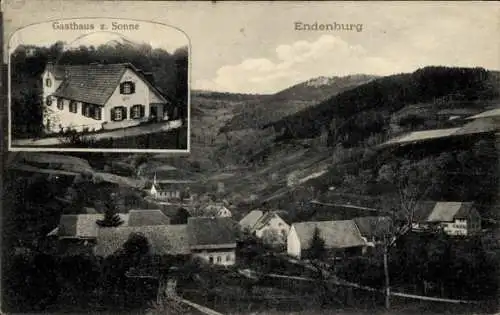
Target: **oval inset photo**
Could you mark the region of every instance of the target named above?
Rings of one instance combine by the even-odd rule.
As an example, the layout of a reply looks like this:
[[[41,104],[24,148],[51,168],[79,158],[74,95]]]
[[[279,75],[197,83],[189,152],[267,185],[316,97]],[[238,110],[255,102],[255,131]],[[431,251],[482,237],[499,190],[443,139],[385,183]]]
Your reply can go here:
[[[189,104],[190,42],[188,36],[181,30],[173,26],[143,21],[99,18],[58,20],[32,25],[16,31],[9,40],[9,151],[51,151],[174,152],[189,153]]]

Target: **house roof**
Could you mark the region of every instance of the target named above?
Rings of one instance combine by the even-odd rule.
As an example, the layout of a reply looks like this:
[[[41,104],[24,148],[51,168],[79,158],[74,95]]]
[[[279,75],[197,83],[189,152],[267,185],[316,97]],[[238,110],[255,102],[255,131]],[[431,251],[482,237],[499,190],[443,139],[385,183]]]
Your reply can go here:
[[[258,230],[262,228],[268,224],[271,220],[272,219],[276,217],[282,219],[286,224],[285,220],[284,220],[279,216],[277,211],[269,211],[264,213],[254,226],[253,228],[254,230]]]
[[[188,220],[188,224],[189,244],[193,247],[215,245],[236,244],[236,233],[234,221],[232,219],[223,217],[190,217]]]
[[[253,210],[250,212],[244,217],[239,221],[239,225],[243,228],[247,228],[252,229],[260,218],[262,217],[263,213],[263,211],[259,210]]]
[[[355,223],[353,220],[342,220],[340,221],[326,221],[306,222],[294,223],[293,225],[300,241],[301,247],[302,249],[306,249],[310,248],[315,229],[318,228],[320,236],[325,241],[325,248],[330,249],[356,247],[367,245]]]
[[[79,65],[58,65],[55,69],[55,74],[56,78],[64,80],[53,94],[55,96],[82,102],[104,106],[115,90],[126,70],[130,69],[136,73],[146,84],[156,92],[162,101],[167,102],[162,94],[153,86],[149,82],[144,76],[142,72],[129,63],[123,63],[119,64],[101,64]]]
[[[206,206],[203,211],[205,216],[216,216],[222,211],[229,211],[229,212],[231,211],[224,206],[225,205],[219,204],[211,204],[207,206]]]
[[[50,234],[52,235],[57,234],[61,238],[93,238],[97,237],[98,231],[101,229],[109,229],[113,230],[113,228],[102,228],[97,225],[96,221],[104,218],[104,214],[79,214],[75,215],[71,214],[66,214],[61,216],[59,225],[56,231],[52,231]],[[129,217],[128,214],[119,214],[120,218],[125,222],[120,226],[127,226]]]
[[[381,146],[410,143],[425,141],[450,137],[492,132],[499,128],[498,123],[491,118],[485,119],[473,121],[461,127],[442,129],[437,129],[411,132],[394,138],[382,144]]]
[[[381,238],[390,234],[391,231],[392,221],[390,217],[382,216],[368,216],[364,217],[358,217],[353,219],[357,226],[362,236],[364,237],[373,238],[371,237]]]
[[[473,207],[472,202],[442,202],[426,201],[418,204],[415,209],[414,214],[414,222],[449,222],[459,218],[465,218],[470,212]]]
[[[500,108],[496,108],[496,109],[489,110],[478,114],[473,116],[467,117],[467,119],[475,119],[491,117],[499,117],[500,115]]]
[[[423,141],[427,140],[440,138],[449,137],[455,134],[461,128],[449,128],[445,129],[439,129],[419,131],[415,131],[392,139],[384,143],[384,145],[394,144],[398,144],[414,142]]]
[[[288,224],[282,216],[287,214],[287,212],[283,210],[268,211],[254,210],[249,213],[242,219],[241,219],[239,223],[242,228],[249,228],[253,230],[257,230],[263,227],[274,217],[278,217]]]
[[[135,226],[145,226],[166,225],[170,225],[170,218],[164,214],[161,210],[157,209],[158,210],[129,210],[129,219],[128,226],[132,227]]]
[[[129,238],[132,233],[140,233],[146,237],[150,245],[150,254],[157,255],[186,255],[190,253],[187,229],[187,225],[158,225],[156,226],[128,227],[120,227],[113,229],[101,229],[98,234],[96,247],[94,249],[96,256],[105,257],[109,256],[120,250]]]

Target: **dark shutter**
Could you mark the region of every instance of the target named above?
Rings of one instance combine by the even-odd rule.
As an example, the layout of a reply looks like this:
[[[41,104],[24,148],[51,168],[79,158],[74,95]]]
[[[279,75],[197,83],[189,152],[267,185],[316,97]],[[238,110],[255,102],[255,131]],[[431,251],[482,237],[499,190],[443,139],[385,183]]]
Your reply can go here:
[[[130,85],[130,94],[136,93],[135,92],[135,83],[131,82],[129,83]]]
[[[127,118],[127,112],[126,107],[121,107],[122,109],[122,120],[126,120]]]
[[[120,86],[120,94],[123,94],[124,90],[124,84],[126,83],[121,83]]]
[[[115,113],[115,108],[111,108],[110,111],[110,115],[111,121],[115,121],[116,120]]]
[[[86,107],[87,105],[86,103],[82,103],[81,110],[81,114],[85,116]]]
[[[140,105],[140,118],[143,118],[145,115],[145,107],[144,105]]]

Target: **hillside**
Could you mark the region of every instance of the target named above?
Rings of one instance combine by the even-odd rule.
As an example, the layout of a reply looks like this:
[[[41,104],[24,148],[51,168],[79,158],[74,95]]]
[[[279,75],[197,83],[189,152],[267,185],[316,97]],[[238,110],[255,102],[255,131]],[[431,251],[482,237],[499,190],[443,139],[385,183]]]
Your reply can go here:
[[[332,97],[314,106],[307,108],[273,123],[265,124],[262,128],[272,127],[284,133],[277,139],[300,139],[317,137],[325,130],[329,131],[331,145],[340,142],[344,145],[353,146],[376,134],[388,134],[391,130],[390,125],[391,115],[409,106],[417,105],[431,109],[429,114],[419,117],[420,123],[414,124],[412,128],[422,128],[428,119],[438,114],[441,110],[468,109],[473,111],[480,111],[492,105],[491,101],[498,100],[500,93],[500,73],[478,68],[464,68],[426,67],[411,73],[393,75],[376,79]]]
[[[256,100],[248,102],[245,106],[239,108],[234,117],[228,121],[226,125],[219,132],[228,132],[252,128],[256,129],[302,110],[342,92],[371,81],[376,77],[365,75],[353,75],[344,77],[318,77],[298,84],[272,95],[261,97]]]

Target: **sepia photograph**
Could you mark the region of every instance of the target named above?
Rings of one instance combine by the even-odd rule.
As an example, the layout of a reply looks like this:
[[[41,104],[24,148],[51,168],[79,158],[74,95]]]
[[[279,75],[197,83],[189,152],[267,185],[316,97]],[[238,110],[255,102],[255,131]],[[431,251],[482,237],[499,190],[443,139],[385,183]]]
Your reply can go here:
[[[9,1],[3,7],[4,69],[9,68],[9,101],[2,106],[11,123],[5,125],[2,180],[1,313],[84,314],[331,315],[492,315],[500,313],[500,88],[499,4],[494,2],[337,2],[333,1],[265,2],[75,1],[43,0],[39,2]]]
[[[188,104],[188,84],[189,44],[187,36],[179,29],[149,22],[107,20],[103,19],[70,19],[31,25],[15,32],[10,39],[9,53],[10,87],[10,121],[11,149],[22,150],[83,150],[125,150],[161,150],[187,152]]]

